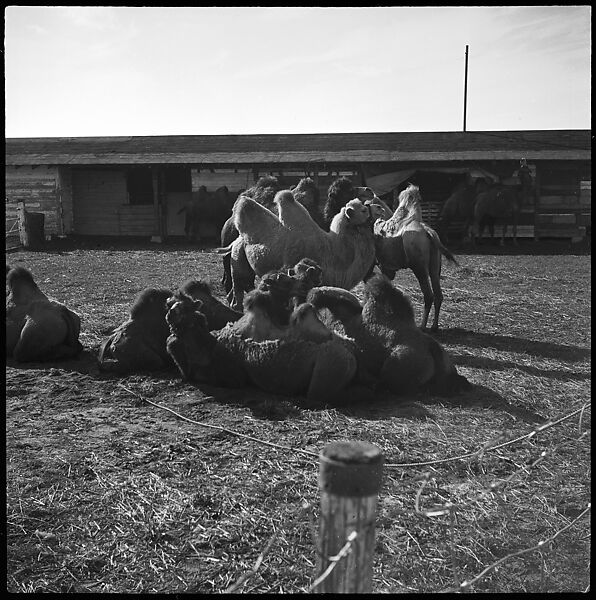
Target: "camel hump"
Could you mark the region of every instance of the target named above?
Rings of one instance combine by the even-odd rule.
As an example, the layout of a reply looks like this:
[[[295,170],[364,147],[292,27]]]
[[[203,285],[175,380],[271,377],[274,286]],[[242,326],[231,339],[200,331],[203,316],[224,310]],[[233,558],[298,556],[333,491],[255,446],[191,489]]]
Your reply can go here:
[[[283,229],[283,226],[275,214],[254,200],[245,196],[241,196],[236,202],[233,212],[234,224],[241,235],[248,236],[249,239],[254,239],[258,242],[264,235],[268,237],[272,231]]]
[[[311,216],[307,208],[297,200],[292,192],[288,190],[284,190],[276,193],[275,201],[278,211],[279,221],[286,227],[291,230],[299,230],[307,234],[315,235],[319,233],[323,234],[323,231]]]
[[[330,286],[321,286],[312,289],[307,296],[307,302],[319,309],[326,308],[330,310],[333,315],[343,320],[355,318],[362,313],[362,306],[356,296],[350,292],[341,288]]]
[[[82,350],[82,346],[79,341],[80,329],[80,316],[63,305],[61,311],[62,316],[67,326],[67,334],[65,342],[67,346],[79,351]]]

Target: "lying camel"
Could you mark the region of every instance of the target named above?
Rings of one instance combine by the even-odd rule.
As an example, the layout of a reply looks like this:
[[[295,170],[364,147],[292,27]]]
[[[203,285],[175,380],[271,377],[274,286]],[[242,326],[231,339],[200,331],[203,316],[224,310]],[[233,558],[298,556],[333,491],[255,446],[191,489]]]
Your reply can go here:
[[[167,301],[172,295],[172,291],[164,288],[146,288],[136,298],[130,311],[129,318],[116,329],[100,347],[98,358],[100,369],[122,374],[131,372],[160,370],[172,365],[166,346],[167,338],[170,332],[166,321]],[[189,295],[192,299],[201,301],[203,313],[207,320],[207,325],[210,330],[218,329],[241,318],[243,314],[233,310],[214,297],[208,285],[200,280],[189,280],[180,287],[180,291]]]
[[[208,284],[198,280],[189,280],[179,288],[193,299],[202,301],[202,313],[206,316],[209,330],[219,329],[225,326],[228,322],[232,322],[236,321],[242,317],[242,313],[234,310],[214,297]]]
[[[277,193],[275,201],[283,221],[249,198],[241,197],[237,200],[234,210],[235,223],[241,235],[229,247],[217,249],[219,253],[230,253],[233,282],[231,304],[236,310],[240,305],[253,273],[258,275],[290,265],[305,257],[316,261],[322,268],[322,284],[350,289],[372,269],[375,258],[375,248],[372,224],[380,214],[379,206],[352,199],[333,219],[328,233],[318,227],[307,213],[288,191]]]
[[[396,394],[412,393],[426,387],[438,394],[449,394],[471,386],[466,378],[459,375],[449,355],[433,337],[423,332],[416,326],[412,304],[406,296],[392,285],[388,278],[381,274],[376,274],[366,281],[364,287],[364,304],[360,304],[357,297],[345,290],[325,286],[311,289],[307,300],[319,309],[324,309],[323,322],[331,329],[354,340],[358,350],[357,354],[359,362],[367,373],[377,377],[391,391]]]
[[[6,301],[6,348],[7,356],[12,356],[17,362],[46,361],[76,357],[84,347],[79,343],[80,325],[80,316],[58,301],[48,298],[37,286],[30,271],[23,267],[9,268],[7,264],[7,283],[9,291]]]
[[[219,331],[209,332],[202,314],[200,301],[194,301],[187,295],[179,293],[170,302],[167,318],[171,331],[166,348],[186,380],[228,387],[242,387],[250,383],[269,393],[293,396],[306,396],[308,404],[316,404],[340,399],[342,391],[353,381],[356,371],[356,360],[353,354],[329,335],[329,339],[321,344],[308,339],[311,326],[318,330],[327,330],[317,317],[314,307],[305,303],[294,310],[282,338],[256,340],[263,336],[246,337],[246,332],[238,332],[237,323],[228,325]]]
[[[167,310],[166,302],[172,294],[170,290],[163,288],[147,288],[137,295],[130,310],[128,319],[118,327],[100,347],[98,355],[99,370],[121,374],[142,371],[151,371],[164,369],[172,365],[171,360],[166,348],[166,341],[169,334],[169,329],[165,319]]]

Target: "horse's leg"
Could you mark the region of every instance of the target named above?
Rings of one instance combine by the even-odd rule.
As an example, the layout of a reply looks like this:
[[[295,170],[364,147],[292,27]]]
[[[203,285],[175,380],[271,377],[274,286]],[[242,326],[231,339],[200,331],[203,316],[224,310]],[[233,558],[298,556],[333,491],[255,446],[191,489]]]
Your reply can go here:
[[[505,244],[505,237],[507,230],[507,224],[506,220],[503,224],[502,229],[502,233],[500,242],[500,246],[502,246],[502,248]]]
[[[440,251],[437,248],[430,259],[429,269],[430,279],[434,300],[434,316],[433,323],[431,327],[431,331],[438,331],[439,327],[439,314],[443,299],[443,296],[440,281],[442,263],[442,259]]]
[[[427,265],[417,265],[411,267],[419,283],[424,299],[424,312],[420,328],[424,331],[426,329],[430,311],[434,301],[434,296],[427,268]]]

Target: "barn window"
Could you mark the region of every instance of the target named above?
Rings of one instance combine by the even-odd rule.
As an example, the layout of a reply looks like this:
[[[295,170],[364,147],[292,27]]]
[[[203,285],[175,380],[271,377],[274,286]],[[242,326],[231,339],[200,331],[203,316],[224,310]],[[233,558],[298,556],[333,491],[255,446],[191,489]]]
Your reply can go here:
[[[191,172],[188,167],[175,166],[165,167],[165,185],[167,193],[188,192],[192,192],[192,185]]]
[[[142,205],[153,204],[153,180],[151,168],[140,167],[131,169],[127,173],[127,188],[129,204],[134,205]]]

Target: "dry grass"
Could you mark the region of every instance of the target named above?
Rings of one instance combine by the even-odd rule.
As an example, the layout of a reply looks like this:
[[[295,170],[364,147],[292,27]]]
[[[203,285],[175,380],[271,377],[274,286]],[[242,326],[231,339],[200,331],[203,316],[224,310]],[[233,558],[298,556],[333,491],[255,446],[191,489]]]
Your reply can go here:
[[[305,593],[315,578],[315,531],[318,516],[317,459],[311,454],[277,448],[276,444],[317,454],[328,442],[347,439],[365,440],[380,446],[389,465],[435,461],[426,466],[386,467],[378,514],[372,590],[381,593],[441,592],[470,580],[501,559],[546,540],[572,523],[590,503],[590,407],[555,426],[496,450],[455,458],[530,433],[545,420],[553,420],[583,406],[590,398],[590,257],[582,255],[460,255],[461,268],[446,266],[443,273],[444,305],[438,338],[453,355],[460,371],[474,383],[474,389],[461,397],[447,399],[422,395],[403,405],[387,398],[376,405],[309,411],[301,408],[299,399],[277,397],[250,390],[237,391],[185,384],[173,371],[116,378],[98,373],[93,354],[108,331],[123,320],[134,295],[147,285],[176,286],[190,277],[204,278],[221,297],[219,257],[187,248],[86,246],[41,253],[19,252],[8,256],[10,263],[28,266],[43,289],[82,314],[84,354],[80,360],[46,365],[7,365],[7,589],[12,592],[181,592]],[[474,592],[583,592],[590,583],[589,514],[533,552],[511,558],[470,586]],[[421,295],[412,273],[404,272],[395,281],[409,293],[420,317]],[[208,424],[268,442],[270,446],[196,423]],[[428,510],[451,505],[454,512],[429,516]],[[165,406],[195,422],[186,421],[145,401]]]

